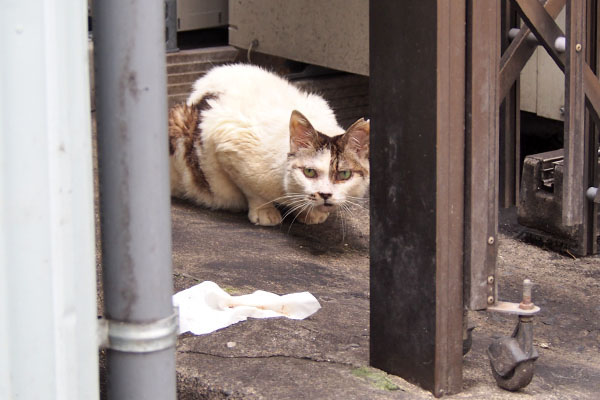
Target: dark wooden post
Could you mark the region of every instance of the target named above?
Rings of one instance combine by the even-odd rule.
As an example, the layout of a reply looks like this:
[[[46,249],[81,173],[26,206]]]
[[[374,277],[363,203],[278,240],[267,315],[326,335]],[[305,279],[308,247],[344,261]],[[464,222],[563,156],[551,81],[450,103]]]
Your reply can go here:
[[[464,0],[424,0],[417,2],[401,2],[394,0],[370,2],[370,97],[372,124],[371,151],[371,335],[370,359],[373,366],[415,382],[439,396],[460,391],[462,384],[462,284],[463,250],[465,72],[465,29],[466,7]]]

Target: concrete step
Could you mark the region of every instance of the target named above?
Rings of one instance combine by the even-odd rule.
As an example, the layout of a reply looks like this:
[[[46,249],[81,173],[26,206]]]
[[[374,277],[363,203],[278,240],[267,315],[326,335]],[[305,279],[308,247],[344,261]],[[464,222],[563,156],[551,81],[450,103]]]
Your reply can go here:
[[[238,54],[238,50],[231,46],[219,46],[221,47],[199,48],[201,49],[184,50],[174,53],[167,53],[167,64],[198,63],[212,62],[217,63],[234,62]]]
[[[168,75],[174,74],[197,73],[205,73],[216,65],[220,65],[215,63],[207,62],[189,62],[189,63],[167,64],[167,71]]]
[[[184,103],[186,102],[189,95],[189,92],[185,94],[169,95],[168,98],[168,107],[170,108],[176,105],[177,104]]]
[[[191,72],[187,73],[173,74],[168,75],[168,79],[167,83],[170,85],[179,84],[187,84],[191,85],[202,76],[206,73],[204,72]]]
[[[201,75],[215,66],[234,62],[237,56],[238,52],[234,47],[228,46],[217,47],[186,50],[175,53],[171,53],[167,54],[167,72],[169,76],[174,75],[178,75],[177,79],[189,79],[193,82]]]
[[[184,84],[180,84],[168,85],[168,95],[172,95],[189,94],[192,90],[192,84],[186,83]]]

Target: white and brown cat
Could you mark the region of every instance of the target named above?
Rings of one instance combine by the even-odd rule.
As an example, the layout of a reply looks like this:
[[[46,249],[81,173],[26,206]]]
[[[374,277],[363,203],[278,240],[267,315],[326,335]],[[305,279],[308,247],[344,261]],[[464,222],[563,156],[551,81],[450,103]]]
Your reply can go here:
[[[331,212],[364,196],[369,184],[369,122],[361,118],[345,131],[338,124],[332,111],[325,100],[317,95],[302,92],[283,78],[255,66],[237,64],[214,68],[196,82],[187,103],[174,107],[169,115],[171,190],[173,196],[189,199],[205,207],[236,211],[247,210],[250,221],[259,225],[275,225],[281,223],[282,217],[276,203],[285,206],[294,217],[307,225],[324,222]]]

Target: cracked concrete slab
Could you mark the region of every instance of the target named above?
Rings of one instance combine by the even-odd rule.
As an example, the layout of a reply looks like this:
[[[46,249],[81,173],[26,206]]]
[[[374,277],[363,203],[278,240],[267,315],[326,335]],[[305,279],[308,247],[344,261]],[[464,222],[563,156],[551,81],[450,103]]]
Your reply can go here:
[[[246,294],[259,289],[281,294],[307,290],[317,297],[323,308],[303,321],[283,319],[249,320],[207,335],[181,334],[177,347],[178,399],[433,399],[430,393],[397,377],[384,374],[382,379],[375,369],[368,377],[363,374],[369,355],[369,234],[368,211],[366,207],[354,207],[344,220],[332,218],[323,225],[307,226],[287,221],[280,227],[256,227],[248,222],[246,215],[207,210],[173,198],[172,210],[174,286],[177,292],[205,280],[213,280],[232,294]],[[472,350],[464,358],[463,393],[446,397],[452,399],[596,399],[600,388],[600,260],[597,256],[577,259],[524,243],[513,211],[501,218],[499,242],[498,275],[500,299],[510,301],[519,301],[522,280],[527,277],[534,280],[533,299],[543,309],[534,321],[534,344],[540,354],[532,384],[516,393],[507,392],[497,387],[490,371],[486,350],[494,335],[510,335],[517,319],[486,312],[469,312],[470,323],[475,326]],[[101,256],[98,252],[98,286],[99,314],[102,314]],[[102,399],[106,396],[101,375]]]
[[[282,294],[307,290],[317,297],[323,308],[303,321],[283,319],[249,320],[207,335],[197,336],[186,334],[180,336],[177,348],[179,399],[300,399],[432,399],[431,394],[397,377],[387,376],[395,391],[378,385],[355,372],[369,364],[369,302],[368,207],[354,207],[344,220],[332,218],[323,225],[307,226],[287,221],[280,227],[255,227],[248,222],[246,215],[206,210],[174,198],[172,207],[174,276],[176,292],[205,280],[213,280],[233,294],[246,294],[259,289]],[[522,279],[528,277],[535,280],[534,299],[543,308],[534,325],[535,343],[540,354],[533,383],[516,394],[498,388],[491,374],[485,350],[495,335],[510,335],[517,319],[484,312],[471,312],[469,316],[475,328],[472,351],[464,358],[464,392],[448,398],[473,399],[508,399],[524,397],[539,399],[594,399],[600,388],[600,366],[598,362],[598,324],[600,313],[597,292],[600,264],[597,257],[574,259],[535,247],[521,241],[515,223],[506,223],[501,229],[498,268],[500,293],[503,300],[518,301]]]
[[[207,335],[197,336],[185,334],[180,337],[177,348],[180,385],[180,398],[222,398],[317,398],[408,398],[398,385],[392,386],[395,390],[380,389],[367,379],[352,372],[368,364],[369,317],[368,246],[368,211],[366,207],[354,207],[349,215],[330,218],[324,225],[308,226],[287,221],[279,227],[269,228],[252,226],[245,215],[205,210],[174,199],[173,210],[173,240],[175,287],[178,291],[204,280],[213,280],[232,294],[245,294],[260,289],[282,294],[309,290],[323,306],[316,314],[302,321],[285,319],[249,320]],[[202,397],[195,397],[191,393],[204,393]],[[219,387],[219,392],[208,392]]]

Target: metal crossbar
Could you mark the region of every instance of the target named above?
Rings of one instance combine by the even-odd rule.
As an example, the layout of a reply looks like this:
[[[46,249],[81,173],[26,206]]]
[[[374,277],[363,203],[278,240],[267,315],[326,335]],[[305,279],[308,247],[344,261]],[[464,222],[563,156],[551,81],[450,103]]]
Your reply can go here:
[[[506,96],[515,82],[519,77],[521,71],[536,49],[537,45],[527,40],[527,38],[531,32],[528,26],[524,25],[517,36],[513,40],[502,56],[500,61],[498,82],[499,100],[502,101]],[[556,18],[565,5],[566,0],[548,0],[544,6],[544,10],[552,19]]]
[[[565,36],[554,20],[555,17],[552,17],[537,0],[514,0],[520,14],[526,24],[538,40],[563,72],[565,68],[565,54],[556,51],[555,44],[557,39]]]
[[[600,126],[600,83],[590,64],[594,52],[595,36],[588,44],[588,36],[592,29],[586,25],[596,17],[588,14],[596,10],[596,2],[591,0],[548,0],[543,4],[537,0],[511,0],[524,24],[500,59],[497,93],[500,101],[505,99],[519,76],[520,72],[539,44],[543,46],[559,68],[565,73],[564,179],[562,194],[562,225],[570,227],[581,227],[576,252],[580,254],[588,254],[596,252],[597,245],[595,239],[596,223],[593,219],[595,206],[588,203],[585,197],[585,190],[594,184],[595,168],[595,157],[591,155],[596,142],[594,129],[586,119],[586,108],[596,125]],[[567,12],[567,30],[566,35],[554,20],[566,4]],[[531,34],[536,38],[532,41]]]

